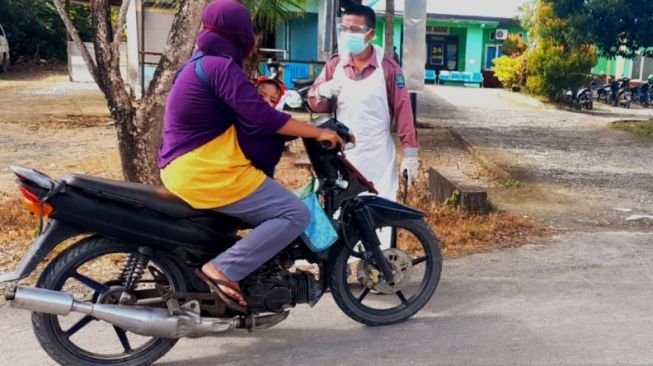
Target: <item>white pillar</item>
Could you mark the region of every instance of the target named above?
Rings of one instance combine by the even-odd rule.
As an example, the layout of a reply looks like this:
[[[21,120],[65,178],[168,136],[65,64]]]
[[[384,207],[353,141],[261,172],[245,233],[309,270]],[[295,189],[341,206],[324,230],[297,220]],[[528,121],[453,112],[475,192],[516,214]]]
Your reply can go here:
[[[426,55],[426,0],[406,0],[404,14],[404,31],[403,54],[411,56],[403,58],[403,71],[407,87],[412,92],[422,92],[424,85]]]
[[[143,91],[141,87],[140,48],[140,38],[138,20],[138,9],[142,7],[141,0],[126,0],[130,2],[127,13],[126,21],[127,43],[127,82],[134,92],[135,99],[141,99],[143,95]]]
[[[317,55],[319,60],[324,61],[328,60],[331,56],[333,52],[333,47],[335,43],[334,36],[335,38],[335,20],[337,16],[337,10],[339,2],[338,0],[326,0],[321,1],[318,16],[318,41],[317,39],[318,50]],[[289,45],[286,46],[288,49]]]

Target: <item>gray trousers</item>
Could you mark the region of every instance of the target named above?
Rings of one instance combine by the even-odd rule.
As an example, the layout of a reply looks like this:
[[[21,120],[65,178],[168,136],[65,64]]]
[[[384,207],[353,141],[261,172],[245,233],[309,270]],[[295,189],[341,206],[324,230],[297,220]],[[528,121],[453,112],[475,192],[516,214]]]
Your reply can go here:
[[[219,212],[234,217],[255,227],[250,234],[237,242],[230,248],[211,261],[212,264],[233,281],[239,281],[254,271],[288,245],[304,231],[310,222],[310,215],[307,206],[291,192],[272,179],[267,178],[263,184],[253,193],[247,197],[232,204],[215,209]]]

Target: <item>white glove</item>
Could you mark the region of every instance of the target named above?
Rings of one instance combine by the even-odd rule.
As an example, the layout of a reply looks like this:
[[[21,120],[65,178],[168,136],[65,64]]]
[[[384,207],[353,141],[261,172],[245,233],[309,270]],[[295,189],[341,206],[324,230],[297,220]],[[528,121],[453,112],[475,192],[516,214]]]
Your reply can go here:
[[[338,96],[342,90],[342,85],[338,81],[334,80],[330,80],[322,83],[317,87],[317,92],[321,97],[329,99]]]
[[[419,164],[418,157],[404,157],[401,164],[400,169],[400,174],[403,178],[404,172],[407,172],[408,184],[411,185],[413,184],[418,173],[419,168]]]

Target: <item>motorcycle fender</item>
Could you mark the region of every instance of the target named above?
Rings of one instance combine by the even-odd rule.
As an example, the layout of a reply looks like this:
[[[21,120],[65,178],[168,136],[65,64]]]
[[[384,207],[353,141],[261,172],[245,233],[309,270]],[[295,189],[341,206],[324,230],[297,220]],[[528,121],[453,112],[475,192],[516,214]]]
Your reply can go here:
[[[364,214],[369,222],[371,222],[373,227],[389,226],[400,221],[416,219],[423,219],[424,213],[402,204],[383,198],[375,196],[363,196],[356,199],[358,202],[346,211],[356,217],[356,212],[360,212]],[[344,245],[343,241],[340,240],[330,248],[328,259],[334,258]],[[357,230],[355,222],[349,222],[340,230],[346,230],[347,234],[351,235]]]
[[[365,197],[360,197],[360,203],[353,209],[356,211],[362,210],[368,217],[375,227],[392,225],[394,223],[405,220],[421,219],[425,216],[422,212],[402,204],[383,198],[375,196],[367,196]]]
[[[0,274],[0,283],[14,281],[22,279],[28,276],[37,266],[58,244],[67,239],[81,234],[79,231],[56,220],[51,219],[46,226],[44,230],[34,241],[31,246],[14,271]]]

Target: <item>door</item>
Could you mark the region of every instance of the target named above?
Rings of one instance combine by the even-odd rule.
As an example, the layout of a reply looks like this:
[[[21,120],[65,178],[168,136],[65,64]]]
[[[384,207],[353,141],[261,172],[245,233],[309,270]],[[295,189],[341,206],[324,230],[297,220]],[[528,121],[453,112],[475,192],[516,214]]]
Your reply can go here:
[[[427,36],[427,47],[426,68],[434,70],[446,70],[453,71],[458,70],[458,37]]]

